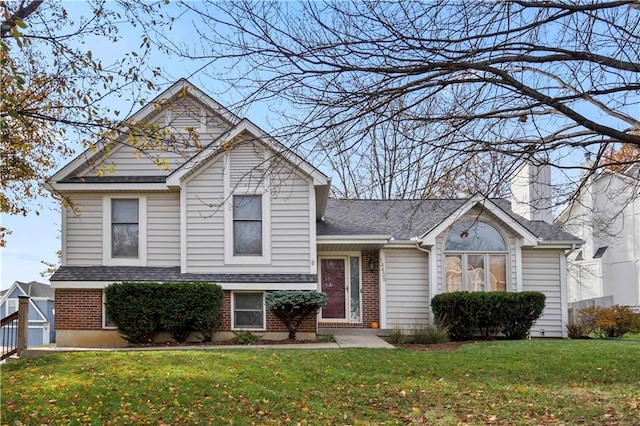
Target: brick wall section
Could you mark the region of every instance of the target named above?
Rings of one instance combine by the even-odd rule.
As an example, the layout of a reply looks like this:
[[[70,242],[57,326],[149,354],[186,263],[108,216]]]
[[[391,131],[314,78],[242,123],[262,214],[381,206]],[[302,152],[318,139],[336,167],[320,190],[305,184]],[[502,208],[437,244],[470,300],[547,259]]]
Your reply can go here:
[[[219,331],[231,331],[232,322],[231,301],[231,296],[232,292],[226,290],[224,294],[222,310],[222,319]],[[272,312],[266,311],[266,332],[286,332],[287,330],[283,322],[271,313]],[[316,324],[316,316],[309,317],[301,325],[298,330],[300,332],[310,332],[314,333],[317,331]]]
[[[100,330],[102,327],[102,290],[80,289],[55,289],[55,328],[58,330]]]
[[[55,289],[55,326],[57,330],[102,330],[102,289]],[[231,291],[224,291],[222,307],[222,318],[219,331],[231,331]],[[268,311],[266,312],[267,332],[286,332],[286,326],[276,317]],[[316,317],[312,316],[304,321],[298,331],[303,332],[316,332]]]
[[[372,322],[379,322],[380,312],[379,257],[379,250],[373,251],[363,251],[361,258],[362,283],[361,284],[362,291],[363,327],[369,328]],[[369,272],[369,262],[372,258],[374,262],[374,272]]]

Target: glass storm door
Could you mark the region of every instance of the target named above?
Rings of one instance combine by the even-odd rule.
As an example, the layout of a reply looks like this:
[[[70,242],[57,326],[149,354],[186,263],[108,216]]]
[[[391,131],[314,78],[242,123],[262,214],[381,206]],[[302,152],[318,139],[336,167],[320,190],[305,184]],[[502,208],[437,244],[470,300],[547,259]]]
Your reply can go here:
[[[321,287],[321,291],[327,294],[328,298],[327,305],[322,310],[322,319],[346,320],[346,302],[347,298],[346,289],[346,258],[337,258],[335,259],[320,259]]]

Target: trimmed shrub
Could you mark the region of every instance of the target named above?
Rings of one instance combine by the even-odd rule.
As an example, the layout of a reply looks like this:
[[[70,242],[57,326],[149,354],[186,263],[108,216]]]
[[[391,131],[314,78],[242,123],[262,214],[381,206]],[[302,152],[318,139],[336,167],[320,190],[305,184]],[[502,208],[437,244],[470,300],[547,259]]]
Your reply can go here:
[[[160,331],[160,319],[158,303],[159,283],[116,283],[105,288],[105,306],[107,314],[115,323],[123,337],[130,343],[151,343]]]
[[[454,341],[470,340],[477,332],[477,327],[478,303],[474,300],[478,297],[473,295],[480,293],[458,292],[438,294],[431,300],[431,305],[436,322],[440,326],[446,328],[450,339]]]
[[[596,306],[584,308],[579,311],[578,316],[579,320],[591,331],[597,336],[601,338],[619,338],[628,333],[636,332],[640,332],[640,315],[631,310],[629,306],[614,305],[607,307]]]
[[[107,313],[114,322],[125,339],[131,343],[151,343],[160,331],[168,331],[177,342],[184,342],[191,331],[200,331],[206,340],[210,341],[218,326],[223,294],[222,288],[213,283],[191,282],[170,282],[166,283],[146,282],[126,282],[109,285],[105,290]]]
[[[298,328],[305,318],[317,314],[318,310],[326,305],[328,299],[326,294],[315,291],[287,290],[282,290],[266,294],[265,299],[265,306],[277,317],[284,323],[289,333],[288,338],[295,339]]]
[[[508,339],[517,340],[526,338],[535,321],[539,318],[543,311],[545,306],[546,297],[542,292],[528,291],[529,292],[509,293],[503,293],[509,302],[502,305],[504,326],[501,331]]]
[[[500,332],[510,339],[524,339],[535,321],[541,314],[545,305],[545,295],[539,292],[523,292],[519,293],[501,292],[453,292],[436,295],[432,300],[431,304],[437,324],[447,330],[450,338],[455,341],[467,340],[477,335],[487,338],[495,338]]]

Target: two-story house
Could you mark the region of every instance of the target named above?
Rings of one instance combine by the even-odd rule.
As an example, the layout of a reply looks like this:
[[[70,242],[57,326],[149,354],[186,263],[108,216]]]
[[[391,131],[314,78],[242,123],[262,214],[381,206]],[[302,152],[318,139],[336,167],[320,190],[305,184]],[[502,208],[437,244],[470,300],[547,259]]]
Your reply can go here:
[[[614,304],[626,305],[640,307],[640,199],[638,192],[640,185],[640,164],[632,164],[621,170],[612,170],[606,169],[589,178],[575,201],[558,216],[557,223],[567,231],[578,236],[585,241],[584,246],[569,253],[568,294],[569,302],[611,296]]]
[[[539,290],[547,295],[546,307],[531,335],[564,337],[567,307],[565,251],[581,241],[546,222],[513,214],[507,201],[477,198],[455,200],[341,200],[329,198],[330,178],[246,119],[239,118],[185,80],[179,81],[134,115],[131,120],[162,124],[178,133],[196,129],[200,148],[187,147],[181,152],[158,152],[156,158],[140,154],[123,133],[120,141],[80,155],[52,177],[48,187],[73,198],[73,207],[62,210],[62,265],[50,280],[55,289],[57,345],[62,346],[112,346],[125,344],[103,311],[103,291],[110,283],[125,281],[205,281],[218,283],[224,289],[223,320],[217,338],[228,338],[233,331],[248,330],[264,333],[270,338],[287,337],[284,326],[264,308],[264,293],[282,289],[319,290],[329,294],[328,305],[301,329],[300,337],[313,337],[319,328],[369,328],[374,321],[383,329],[410,328],[430,323],[430,299],[438,293],[458,290],[479,291],[510,291]]]

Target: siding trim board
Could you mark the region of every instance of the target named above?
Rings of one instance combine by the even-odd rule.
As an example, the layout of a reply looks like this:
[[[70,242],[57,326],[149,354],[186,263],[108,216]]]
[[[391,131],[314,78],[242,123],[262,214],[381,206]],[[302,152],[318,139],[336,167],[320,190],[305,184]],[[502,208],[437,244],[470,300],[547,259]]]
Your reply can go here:
[[[295,290],[317,290],[318,287],[317,280],[311,283],[307,282],[222,282],[210,280],[192,280],[195,281],[216,282],[223,290],[246,291],[251,291],[253,290],[260,291]],[[103,289],[116,282],[126,281],[128,280],[110,280],[106,281],[52,281],[52,287],[55,289]]]

